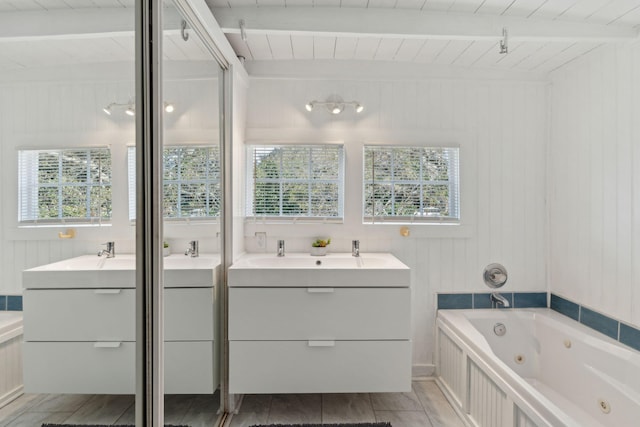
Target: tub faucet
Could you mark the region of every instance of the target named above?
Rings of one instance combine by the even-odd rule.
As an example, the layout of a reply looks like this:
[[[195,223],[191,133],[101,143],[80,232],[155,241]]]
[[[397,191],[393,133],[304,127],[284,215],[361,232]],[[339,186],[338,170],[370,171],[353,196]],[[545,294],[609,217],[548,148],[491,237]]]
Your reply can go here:
[[[106,249],[104,249],[96,254],[100,257],[106,254],[106,258],[111,258],[115,257],[115,242],[112,241],[110,242],[103,243],[103,245],[106,245]]]
[[[284,257],[285,255],[285,241],[283,240],[278,240],[277,247],[277,256],[280,257]]]
[[[197,240],[195,240],[189,242],[189,247],[185,253],[185,256],[189,255],[192,257],[198,257],[199,255],[199,245]]]
[[[510,304],[508,300],[498,292],[492,292],[490,296],[490,299],[492,304],[492,308],[498,308],[496,307],[501,306],[504,308],[509,308]]]
[[[352,256],[357,257],[361,256],[360,255],[359,244],[359,240],[353,240],[352,243]]]

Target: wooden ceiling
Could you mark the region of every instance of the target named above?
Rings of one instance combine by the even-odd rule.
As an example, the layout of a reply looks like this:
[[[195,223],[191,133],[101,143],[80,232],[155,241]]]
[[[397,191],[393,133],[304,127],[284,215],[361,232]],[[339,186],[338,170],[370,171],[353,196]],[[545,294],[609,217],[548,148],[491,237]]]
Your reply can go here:
[[[640,1],[636,0],[206,0],[237,54],[251,61],[304,60],[351,60],[386,61],[446,66],[508,70],[547,73],[606,43],[622,43],[637,39],[640,26]],[[503,28],[507,27],[509,54],[499,54]],[[245,40],[241,36],[239,21],[244,20]]]
[[[312,63],[316,61],[362,62],[449,67],[453,69],[517,71],[546,74],[602,45],[637,41],[640,28],[640,0],[205,0],[236,53],[250,63]],[[0,0],[0,71],[69,64],[129,61],[133,58],[133,37],[132,32],[134,0]],[[210,56],[194,36],[187,42],[183,41],[178,30],[179,17],[171,14],[170,2],[166,2],[170,29],[165,40],[165,59],[170,60],[210,60]],[[508,54],[499,54],[503,27],[508,30]],[[244,38],[241,32],[240,20],[244,21]]]

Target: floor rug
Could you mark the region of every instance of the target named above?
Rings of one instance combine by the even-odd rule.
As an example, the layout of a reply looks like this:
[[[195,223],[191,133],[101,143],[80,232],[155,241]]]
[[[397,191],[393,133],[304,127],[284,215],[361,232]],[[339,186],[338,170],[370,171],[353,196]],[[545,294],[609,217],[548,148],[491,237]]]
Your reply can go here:
[[[250,427],[392,427],[391,423],[387,422],[374,422],[372,423],[355,423],[333,424],[276,424],[254,425]]]
[[[51,424],[45,423],[47,424],[42,424],[42,426],[40,427],[136,427],[133,425],[105,425],[83,424]],[[182,425],[165,425],[165,427],[188,427],[190,426]]]

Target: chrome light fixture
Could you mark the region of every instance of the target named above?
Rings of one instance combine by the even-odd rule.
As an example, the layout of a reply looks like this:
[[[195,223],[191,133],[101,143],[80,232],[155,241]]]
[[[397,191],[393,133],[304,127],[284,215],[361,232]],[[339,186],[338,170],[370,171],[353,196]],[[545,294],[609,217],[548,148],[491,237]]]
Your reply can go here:
[[[135,103],[133,98],[128,101],[129,102],[124,103],[112,102],[103,108],[103,112],[108,115],[112,115],[112,114],[115,109],[119,109],[124,110],[125,114],[129,116],[135,116]],[[164,102],[163,107],[164,111],[168,113],[175,111],[175,107],[173,103],[169,102]]]
[[[328,112],[332,114],[337,115],[343,112],[346,106],[353,106],[356,112],[356,113],[360,113],[365,109],[359,102],[355,101],[345,101],[338,95],[332,95],[325,101],[316,101],[314,100],[309,102],[305,105],[305,109],[310,112],[313,111],[316,106],[322,106],[326,107]]]

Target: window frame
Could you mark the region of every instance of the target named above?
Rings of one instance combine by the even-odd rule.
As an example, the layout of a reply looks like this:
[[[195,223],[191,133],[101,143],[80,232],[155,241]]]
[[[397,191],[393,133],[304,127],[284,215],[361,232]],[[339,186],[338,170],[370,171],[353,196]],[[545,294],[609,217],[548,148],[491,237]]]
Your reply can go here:
[[[461,148],[455,145],[436,144],[432,143],[426,144],[371,144],[365,143],[362,147],[362,188],[362,223],[367,225],[374,224],[421,224],[425,225],[434,224],[443,224],[460,225],[462,220],[461,209],[462,200],[461,179],[461,168],[460,164]],[[431,185],[447,185],[449,189],[448,205],[451,212],[449,216],[411,215],[377,215],[373,214],[367,215],[367,185],[375,185],[375,179],[366,179],[366,158],[368,149],[382,149],[389,150],[391,155],[393,150],[406,149],[435,150],[451,150],[454,154],[448,156],[448,170],[453,173],[453,179],[443,180],[422,180],[422,165],[420,169],[420,180],[395,179],[393,162],[391,168],[391,177],[381,182],[385,185],[410,184],[420,186],[420,204],[423,205],[423,187]]]
[[[90,226],[111,225],[114,216],[113,195],[113,153],[110,146],[106,145],[94,146],[61,146],[43,147],[38,148],[32,147],[17,147],[16,171],[17,175],[17,226],[21,228],[26,227],[51,227],[72,225],[77,226]],[[86,152],[88,160],[86,164],[87,172],[86,181],[82,182],[66,183],[61,179],[63,172],[62,155],[66,152]],[[80,187],[85,189],[87,196],[85,202],[87,209],[87,217],[70,217],[66,218],[62,216],[62,209],[64,200],[61,193],[64,187]],[[58,216],[54,218],[34,218],[24,219],[23,215],[29,212],[39,214],[40,201],[38,192],[40,188],[56,188],[58,192]],[[58,180],[54,184],[39,185],[38,176],[40,172],[38,154],[43,153],[55,153],[58,157]],[[102,151],[106,151],[110,166],[108,183],[92,182],[90,167],[92,154],[96,154]],[[109,216],[90,216],[91,210],[91,189],[100,187],[108,188]],[[29,203],[24,199],[31,199],[31,207],[26,207],[24,203]],[[22,157],[28,155],[35,158],[29,159]],[[26,162],[32,164],[25,166]]]
[[[346,188],[345,179],[346,150],[343,143],[325,142],[297,142],[254,142],[246,144],[246,158],[245,203],[244,212],[246,220],[252,222],[259,221],[263,223],[343,223],[345,216],[345,192]],[[283,184],[289,183],[324,184],[337,184],[337,195],[338,211],[336,216],[281,215],[255,215],[254,207],[255,177],[254,162],[255,148],[303,148],[307,149],[322,148],[338,148],[338,179],[313,179],[310,172],[307,179],[294,178],[288,179],[282,178],[264,179],[265,183],[269,182]],[[281,214],[282,212],[282,192],[281,190],[279,204]]]

